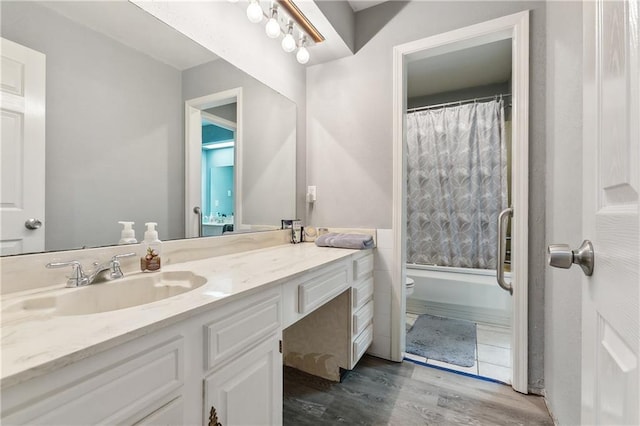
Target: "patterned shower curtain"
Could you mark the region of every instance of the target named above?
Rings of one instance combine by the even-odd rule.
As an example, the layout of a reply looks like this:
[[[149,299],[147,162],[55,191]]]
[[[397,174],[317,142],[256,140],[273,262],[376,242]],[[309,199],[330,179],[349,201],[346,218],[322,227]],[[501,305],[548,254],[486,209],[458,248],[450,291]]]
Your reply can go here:
[[[407,143],[408,147],[407,170],[407,263],[488,269],[496,268],[497,217],[500,211],[507,207],[507,161],[503,99],[493,101],[415,112],[407,114]]]

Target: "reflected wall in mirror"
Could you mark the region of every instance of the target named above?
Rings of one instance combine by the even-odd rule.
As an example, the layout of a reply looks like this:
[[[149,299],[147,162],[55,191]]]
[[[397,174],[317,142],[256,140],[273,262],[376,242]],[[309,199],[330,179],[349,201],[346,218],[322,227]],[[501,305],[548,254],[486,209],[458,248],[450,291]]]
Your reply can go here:
[[[186,129],[195,129],[187,133],[186,140],[191,148],[187,148],[187,174],[188,178],[186,211],[187,219],[187,236],[197,236],[197,216],[192,213],[194,206],[203,206],[203,216],[217,216],[220,210],[213,199],[213,210],[209,209],[198,184],[203,181],[200,174],[192,174],[191,170],[200,170],[203,136],[199,129],[203,116],[217,116],[230,126],[237,122],[234,144],[236,177],[235,187],[236,205],[234,211],[234,226],[238,229],[266,229],[284,218],[283,211],[295,215],[295,184],[295,167],[282,168],[284,164],[295,163],[295,105],[285,97],[270,96],[271,89],[245,74],[232,73],[231,64],[218,60],[194,67],[184,72],[183,94],[187,100],[186,117],[187,122]],[[260,125],[248,125],[244,123],[260,123]],[[232,107],[235,103],[236,107],[235,115]],[[220,76],[211,80],[211,75]]]
[[[237,132],[244,134],[242,155],[236,150],[235,166],[238,181],[244,182],[240,190],[248,196],[236,201],[244,213],[242,224],[279,226],[281,217],[295,217],[295,104],[249,76],[129,2],[38,2],[2,1],[1,6],[1,37],[44,54],[46,58],[46,103],[39,110],[44,113],[45,166],[44,217],[37,217],[44,223],[39,229],[27,232],[23,222],[32,216],[25,212],[20,227],[23,234],[44,233],[44,251],[117,244],[120,237],[120,221],[135,221],[136,237],[141,241],[146,221],[158,222],[159,235],[162,240],[185,238],[185,169],[184,112],[186,100],[238,87],[244,90],[243,128]],[[20,245],[2,242],[3,255],[23,252]],[[281,116],[267,107],[273,104],[288,105],[277,111]],[[3,74],[10,61],[2,58]],[[273,202],[274,194],[286,202]],[[3,129],[3,153],[7,138]],[[29,152],[21,154],[28,161]],[[6,107],[3,103],[3,125]],[[5,232],[3,213],[3,241]]]

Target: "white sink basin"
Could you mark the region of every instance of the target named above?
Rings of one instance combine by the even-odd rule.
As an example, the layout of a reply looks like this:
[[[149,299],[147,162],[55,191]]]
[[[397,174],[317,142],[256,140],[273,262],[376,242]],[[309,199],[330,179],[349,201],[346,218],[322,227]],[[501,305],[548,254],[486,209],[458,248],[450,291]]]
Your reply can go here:
[[[121,279],[86,286],[81,288],[65,289],[46,296],[40,295],[29,298],[11,305],[3,309],[3,314],[7,314],[25,311],[48,313],[60,316],[92,314],[117,310],[146,304],[161,300],[184,293],[199,287],[207,282],[206,278],[195,274],[189,271],[169,271],[165,272],[139,274]]]

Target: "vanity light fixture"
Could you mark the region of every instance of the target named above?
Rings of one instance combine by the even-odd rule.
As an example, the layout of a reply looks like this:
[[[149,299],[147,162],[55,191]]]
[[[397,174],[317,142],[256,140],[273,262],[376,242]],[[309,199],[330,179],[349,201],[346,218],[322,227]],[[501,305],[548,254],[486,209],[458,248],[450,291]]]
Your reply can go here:
[[[270,38],[276,38],[280,35],[281,31],[280,26],[278,22],[278,16],[277,5],[273,4],[270,11],[270,18],[267,22],[265,29],[266,34]]]
[[[268,18],[265,28],[265,32],[269,38],[277,39],[281,33],[285,35],[280,43],[284,51],[289,53],[297,50],[296,57],[297,61],[301,64],[309,63],[310,55],[308,48],[308,43],[312,40],[314,45],[325,40],[324,38],[308,19],[293,2],[292,0],[272,0],[268,15],[264,13],[260,0],[249,0],[249,4],[246,10],[246,14],[250,22],[255,23],[260,23],[264,16]],[[227,0],[234,3],[239,0]],[[296,37],[299,37],[299,43],[296,43]],[[280,25],[284,25],[284,30]],[[282,17],[279,12],[283,13]]]
[[[303,35],[300,40],[300,46],[296,54],[296,58],[299,63],[301,64],[305,64],[309,61],[310,57],[310,55],[306,47],[306,37],[307,36]]]
[[[277,0],[277,2],[280,6],[291,18],[301,28],[301,32],[307,34],[315,44],[320,43],[325,40],[324,36],[320,33],[304,14],[299,9],[292,0]]]
[[[250,3],[246,11],[247,17],[251,23],[260,23],[263,18],[263,11],[260,5],[258,0],[250,0]]]
[[[281,45],[284,51],[289,53],[294,51],[296,48],[296,44],[295,40],[293,36],[293,22],[289,20],[287,27],[287,31],[284,38],[283,39]]]

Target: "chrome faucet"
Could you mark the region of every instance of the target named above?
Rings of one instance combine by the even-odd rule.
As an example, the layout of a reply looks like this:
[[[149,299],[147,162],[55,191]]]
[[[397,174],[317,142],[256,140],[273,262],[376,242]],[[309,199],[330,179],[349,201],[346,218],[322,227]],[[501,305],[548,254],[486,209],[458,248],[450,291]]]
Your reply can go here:
[[[68,266],[72,266],[72,272],[67,281],[66,287],[76,287],[85,286],[93,283],[96,278],[103,272],[110,269],[110,279],[116,279],[124,277],[120,264],[120,259],[126,257],[135,256],[136,253],[131,253],[121,254],[113,256],[109,261],[101,263],[97,262],[93,264],[94,268],[92,272],[87,275],[84,271],[79,261],[74,260],[66,262],[54,262],[46,264],[45,267],[50,268],[58,268]]]

